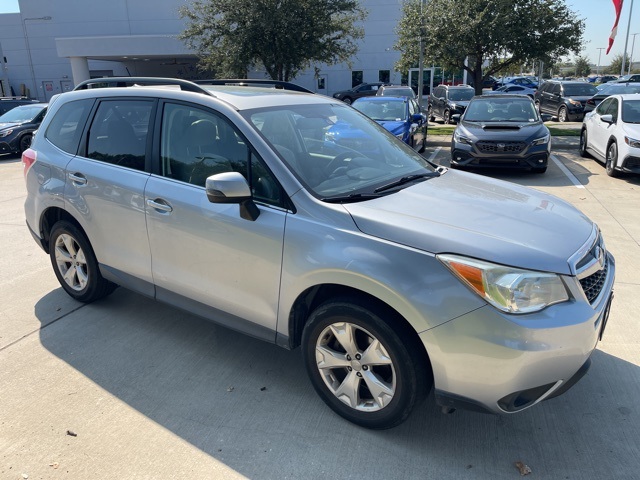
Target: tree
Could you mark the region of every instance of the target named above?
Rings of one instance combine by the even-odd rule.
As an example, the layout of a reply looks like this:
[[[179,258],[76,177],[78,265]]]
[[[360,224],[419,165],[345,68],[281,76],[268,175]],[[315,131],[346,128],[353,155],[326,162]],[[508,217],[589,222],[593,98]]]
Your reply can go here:
[[[575,75],[578,77],[585,77],[591,74],[591,69],[590,62],[588,58],[583,56],[580,56],[575,59],[574,63]]]
[[[314,62],[332,64],[347,62],[357,51],[356,41],[364,36],[363,27],[356,26],[356,22],[364,20],[366,13],[359,5],[358,0],[195,0],[191,5],[180,8],[180,16],[187,19],[187,27],[179,36],[188,47],[198,52],[200,59],[199,65],[200,69],[213,70],[218,76],[245,78],[250,68],[263,66],[273,80],[291,80],[302,70],[307,68]]]
[[[623,59],[622,54],[616,54],[612,59],[610,65],[603,71],[609,74],[620,75],[622,67],[622,61]],[[625,71],[628,67],[629,63],[629,55],[626,55],[625,64]]]
[[[394,47],[401,52],[401,57],[395,68],[401,71],[417,66],[422,19],[424,27],[422,28],[425,57],[426,61],[450,69],[465,68],[473,80],[477,94],[482,92],[482,77],[507,70],[512,66],[538,60],[546,61],[581,51],[583,41],[584,21],[565,5],[565,0],[431,0],[424,5],[421,0],[407,0],[403,8],[403,16],[397,27],[398,41]]]

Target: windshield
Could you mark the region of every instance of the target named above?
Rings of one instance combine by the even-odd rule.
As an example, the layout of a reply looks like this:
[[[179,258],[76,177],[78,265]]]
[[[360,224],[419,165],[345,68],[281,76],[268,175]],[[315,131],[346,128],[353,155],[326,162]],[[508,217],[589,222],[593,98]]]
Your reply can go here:
[[[622,107],[622,118],[623,122],[628,123],[640,123],[640,100],[623,100]]]
[[[587,83],[582,84],[578,84],[566,85],[564,87],[564,95],[569,97],[572,96],[592,96],[598,93],[596,87]]]
[[[407,116],[407,103],[402,100],[392,100],[384,101],[364,99],[361,99],[354,102],[352,106],[362,113],[375,120],[382,121],[404,121]]]
[[[14,108],[1,116],[0,117],[0,123],[22,123],[30,121],[36,117],[42,111],[44,107],[40,106],[20,106]]]
[[[462,90],[450,90],[449,95],[449,99],[452,101],[466,101],[470,100],[475,94],[475,90],[471,89],[466,89]]]
[[[251,110],[244,113],[245,117],[275,150],[290,169],[313,195],[328,200],[333,197],[373,195],[376,188],[409,175],[434,172],[434,168],[422,157],[376,123],[349,106],[330,104],[314,104],[310,105],[290,105]],[[403,107],[406,102],[394,102]],[[392,193],[398,189],[384,192]]]
[[[466,121],[481,122],[534,122],[539,121],[539,116],[532,101],[527,98],[493,98],[479,98],[472,100],[465,112],[463,118]]]

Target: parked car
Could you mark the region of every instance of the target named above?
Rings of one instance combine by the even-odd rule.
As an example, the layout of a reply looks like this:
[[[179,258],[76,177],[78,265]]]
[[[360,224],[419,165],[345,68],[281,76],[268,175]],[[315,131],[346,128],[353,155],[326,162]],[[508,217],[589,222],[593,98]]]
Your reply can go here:
[[[255,87],[206,85],[171,79],[136,79],[93,79],[55,98],[30,147],[22,155],[26,187],[25,214],[30,233],[47,254],[62,288],[74,299],[86,303],[105,297],[119,285],[288,349],[299,347],[312,384],[326,404],[344,418],[368,428],[385,428],[400,424],[434,387],[436,402],[449,410],[457,407],[497,413],[515,413],[566,391],[589,369],[591,355],[607,324],[616,267],[596,224],[567,202],[543,192],[494,179],[435,166],[357,110],[326,96]],[[328,132],[339,123],[370,138],[366,151],[337,144]],[[85,88],[104,81],[115,86],[130,81],[147,87]]]
[[[415,93],[412,88],[408,86],[392,85],[383,85],[379,87],[376,96],[392,96],[401,97],[403,96],[415,100],[417,97]]]
[[[458,114],[462,114],[471,99],[475,94],[475,89],[467,85],[452,86],[444,85],[439,85],[433,89],[433,92],[429,95],[428,104],[428,117],[430,121],[434,121],[438,117],[442,118],[444,124],[449,124],[452,120],[452,115]]]
[[[376,83],[363,83],[351,89],[334,93],[333,97],[342,101],[347,104],[350,104],[357,99],[363,97],[371,96],[375,96],[380,86],[385,85],[381,81]]]
[[[604,75],[596,77],[595,82],[598,83],[607,83],[612,81],[616,81],[618,78],[618,76],[612,75]]]
[[[494,82],[492,89],[495,90],[505,85],[510,84],[518,85],[523,86],[534,89],[538,88],[538,83],[530,78],[525,76],[513,76],[511,77],[503,77],[499,79]]]
[[[47,108],[47,103],[29,103],[29,104],[18,106],[12,109],[0,116],[0,155],[17,153],[20,154],[30,146],[33,132],[37,130],[45,115]]]
[[[629,75],[624,75],[619,77],[615,80],[610,81],[609,83],[621,83],[636,82],[640,82],[640,74],[627,74]]]
[[[482,93],[486,95],[497,94],[513,94],[526,95],[532,98],[535,96],[536,89],[531,88],[520,85],[512,84],[507,84],[494,90]]]
[[[451,155],[451,167],[495,168],[524,168],[536,173],[546,172],[550,150],[550,134],[537,111],[532,100],[527,96],[503,94],[505,95],[486,95],[473,97],[452,136]]]
[[[544,83],[538,90],[534,96],[535,105],[540,113],[546,113],[557,117],[559,122],[576,121],[581,121],[584,116],[584,110],[587,100],[597,93],[597,88],[588,82],[570,81],[561,81],[551,80]]]
[[[371,97],[361,98],[355,101],[352,106],[378,123],[388,131],[417,151],[421,152],[425,149],[427,130],[427,120],[425,115],[420,112],[420,108],[415,100],[405,97],[392,97]]]
[[[623,172],[640,174],[640,94],[633,94],[611,95],[600,103],[596,109],[585,116],[582,127],[580,141],[580,152],[583,157],[590,155],[605,164],[606,173],[610,176],[617,177]]]
[[[23,105],[38,103],[38,100],[29,99],[25,97],[0,97],[0,115],[4,114],[10,110],[18,106]]]
[[[603,88],[598,90],[596,94],[585,102],[585,106],[584,110],[585,114],[595,109],[599,104],[602,101],[610,95],[632,93],[640,93],[640,83],[619,83],[611,82],[603,85]]]

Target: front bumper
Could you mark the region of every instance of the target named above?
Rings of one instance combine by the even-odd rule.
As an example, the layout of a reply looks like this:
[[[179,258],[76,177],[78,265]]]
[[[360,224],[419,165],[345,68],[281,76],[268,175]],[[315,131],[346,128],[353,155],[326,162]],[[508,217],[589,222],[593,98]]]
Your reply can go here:
[[[455,167],[492,168],[542,168],[547,166],[550,153],[550,142],[546,144],[531,146],[525,145],[519,152],[516,148],[510,149],[509,146],[514,143],[522,143],[520,142],[491,142],[496,144],[494,151],[487,151],[487,148],[481,149],[478,142],[472,145],[452,140],[451,157],[451,165]],[[500,145],[505,145],[505,147],[500,147]]]
[[[563,393],[585,374],[590,364],[590,357],[605,327],[611,301],[615,270],[615,261],[609,256],[607,277],[600,293],[593,305],[581,298],[548,307],[540,312],[524,315],[507,315],[488,305],[420,334],[433,368],[436,402],[442,406],[494,413],[513,413],[528,408],[543,400]]]

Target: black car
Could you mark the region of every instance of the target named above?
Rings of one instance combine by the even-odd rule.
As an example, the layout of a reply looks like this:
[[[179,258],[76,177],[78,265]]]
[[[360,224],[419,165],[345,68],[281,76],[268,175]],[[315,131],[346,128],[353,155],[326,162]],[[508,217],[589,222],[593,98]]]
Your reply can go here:
[[[341,100],[347,104],[351,104],[355,100],[362,97],[369,96],[375,96],[380,86],[385,85],[385,83],[381,82],[374,83],[363,83],[358,85],[350,90],[340,91],[333,94],[334,98]]]
[[[45,115],[47,107],[46,103],[32,103],[27,105],[18,106],[8,111],[0,117],[0,155],[5,154],[20,154],[30,146],[33,132],[37,130]]]
[[[459,115],[463,113],[469,102],[475,94],[475,89],[467,85],[447,86],[449,85],[440,85],[435,87],[429,96],[428,105],[428,117],[430,121],[434,121],[438,117],[442,118],[445,124],[451,123],[453,115]]]
[[[476,96],[470,102],[465,112],[461,117],[452,137],[451,167],[498,168],[526,168],[537,174],[546,172],[550,151],[550,134],[529,96],[504,94]]]
[[[584,109],[585,114],[595,109],[603,100],[611,95],[617,94],[640,93],[640,83],[622,83],[610,82],[605,85],[592,97],[586,101]]]
[[[551,80],[542,84],[535,94],[534,99],[536,107],[540,113],[546,113],[556,117],[560,122],[573,121],[581,121],[584,116],[586,101],[598,93],[596,87],[589,83],[580,81],[565,81]]]
[[[14,108],[21,105],[32,104],[39,102],[36,100],[29,99],[25,97],[0,97],[0,116],[4,114]]]

